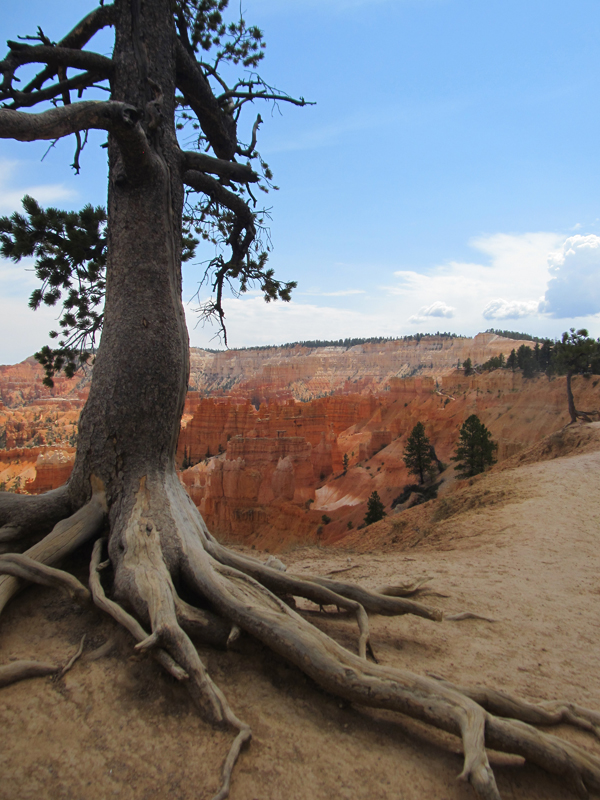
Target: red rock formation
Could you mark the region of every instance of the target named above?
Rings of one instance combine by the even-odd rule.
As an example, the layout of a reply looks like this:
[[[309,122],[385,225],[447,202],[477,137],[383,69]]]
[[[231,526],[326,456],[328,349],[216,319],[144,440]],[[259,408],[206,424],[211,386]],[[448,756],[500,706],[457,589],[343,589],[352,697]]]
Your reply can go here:
[[[31,494],[39,494],[61,486],[68,480],[71,474],[75,458],[75,448],[63,449],[56,449],[52,448],[38,455],[35,465],[35,476],[34,480],[26,483],[24,489]]]
[[[179,464],[195,464],[180,476],[209,526],[220,535],[273,547],[296,541],[338,540],[363,521],[367,498],[376,488],[388,508],[405,484],[411,482],[402,458],[407,436],[417,422],[422,421],[439,458],[449,464],[461,423],[472,413],[477,413],[499,444],[498,458],[504,459],[567,423],[564,378],[523,381],[520,372],[501,371],[467,377],[455,365],[469,356],[476,363],[522,344],[486,333],[473,339],[425,339],[350,348],[292,348],[212,354],[192,350],[193,373],[200,390],[188,392],[178,450]],[[0,395],[15,406],[0,405],[0,482],[11,489],[17,476],[25,491],[43,491],[63,483],[69,475],[77,420],[86,387],[65,382],[63,399],[44,392],[39,366],[30,360],[14,368],[0,368]],[[600,407],[598,379],[573,381],[576,398],[581,407]],[[51,444],[63,454],[52,456],[39,444]],[[204,396],[210,386],[222,394]],[[348,456],[349,467],[343,475],[344,454]],[[323,524],[322,515],[332,518],[331,524]],[[41,386],[28,385],[35,379]]]

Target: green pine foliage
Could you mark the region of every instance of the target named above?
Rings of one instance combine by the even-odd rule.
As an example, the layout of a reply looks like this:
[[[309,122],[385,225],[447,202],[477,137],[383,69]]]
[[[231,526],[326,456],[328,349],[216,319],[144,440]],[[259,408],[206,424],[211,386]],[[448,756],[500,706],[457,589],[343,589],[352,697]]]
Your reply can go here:
[[[491,433],[475,414],[467,418],[460,430],[460,437],[452,460],[456,462],[459,478],[471,477],[483,472],[487,467],[495,463],[495,453],[498,445],[491,438]]]
[[[572,327],[569,332],[564,332],[561,341],[555,344],[551,356],[554,367],[561,374],[569,373],[574,374],[600,374],[600,339],[596,340],[589,337],[587,329],[576,330]]]
[[[16,212],[9,217],[0,217],[0,255],[17,263],[24,258],[35,258],[34,271],[41,285],[31,293],[29,307],[36,311],[41,305],[52,306],[63,304],[58,321],[59,330],[50,331],[50,338],[58,340],[57,347],[44,346],[34,356],[45,369],[44,385],[53,386],[53,376],[62,369],[68,378],[91,359],[102,328],[107,244],[106,213],[104,208],[87,205],[80,211],[64,211],[53,208],[43,209],[33,197],[25,196],[22,201],[24,214]],[[187,261],[193,256],[198,240],[188,235],[184,235],[182,260]]]
[[[374,491],[370,496],[367,502],[367,512],[364,518],[364,525],[369,525],[382,519],[386,516],[384,509],[385,507],[379,496],[377,491]]]
[[[413,428],[408,438],[406,446],[403,455],[404,462],[408,469],[409,473],[414,474],[419,476],[420,483],[423,484],[425,475],[429,470],[432,463],[430,442],[426,435],[423,423],[418,422]]]

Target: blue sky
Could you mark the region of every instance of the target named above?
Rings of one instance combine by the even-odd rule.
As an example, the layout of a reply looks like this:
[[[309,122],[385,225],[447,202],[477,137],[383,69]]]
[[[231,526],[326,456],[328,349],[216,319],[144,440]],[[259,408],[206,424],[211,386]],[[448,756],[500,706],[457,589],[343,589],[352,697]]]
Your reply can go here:
[[[573,325],[600,337],[600,159],[597,146],[600,123],[599,91],[600,7],[590,0],[574,0],[569,5],[551,0],[249,0],[244,5],[246,19],[264,29],[267,52],[260,71],[269,83],[318,103],[310,108],[252,109],[246,120],[248,131],[258,110],[264,119],[258,145],[282,190],[267,196],[272,208],[273,267],[280,278],[299,282],[291,304],[265,304],[256,293],[228,301],[226,308],[231,347],[319,338],[386,335],[444,330],[471,335],[490,326],[556,337]],[[39,162],[48,144],[0,141],[0,214],[10,213],[26,190],[44,203],[77,208],[86,202],[105,203],[106,174],[104,151],[90,146],[83,155],[81,176],[71,174],[72,142],[62,142]],[[23,267],[0,262],[0,363],[17,362],[43,344],[55,312],[29,312],[25,301],[35,283]],[[3,40],[34,31],[38,23],[52,39],[59,39],[92,4],[70,0],[49,5],[36,0],[3,9],[0,31]],[[195,326],[194,302],[187,305],[192,345],[215,347],[214,329]],[[186,265],[185,301],[195,292],[198,270]],[[101,52],[110,52],[107,38],[94,45]]]

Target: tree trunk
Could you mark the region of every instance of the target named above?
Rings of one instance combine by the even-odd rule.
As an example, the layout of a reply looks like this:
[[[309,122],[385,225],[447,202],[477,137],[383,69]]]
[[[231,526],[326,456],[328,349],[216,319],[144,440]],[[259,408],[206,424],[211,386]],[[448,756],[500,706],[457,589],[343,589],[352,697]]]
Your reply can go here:
[[[69,487],[73,505],[79,505],[90,496],[90,476],[97,476],[105,486],[110,526],[109,552],[117,570],[126,545],[122,540],[142,481],[150,501],[145,515],[161,532],[163,552],[170,553],[173,523],[169,516],[165,485],[177,481],[174,459],[189,374],[189,344],[181,296],[181,224],[183,193],[180,154],[174,127],[174,34],[168,1],[117,3],[114,59],[117,64],[111,98],[146,110],[145,128],[151,147],[144,170],[137,171],[129,165],[114,137],[109,135],[108,242],[106,302],[102,336],[95,364],[90,396],[81,416],[76,461]]]
[[[566,379],[566,383],[568,404],[568,408],[571,420],[571,424],[577,422],[577,412],[575,406],[571,383],[573,373],[571,371],[567,371]]]

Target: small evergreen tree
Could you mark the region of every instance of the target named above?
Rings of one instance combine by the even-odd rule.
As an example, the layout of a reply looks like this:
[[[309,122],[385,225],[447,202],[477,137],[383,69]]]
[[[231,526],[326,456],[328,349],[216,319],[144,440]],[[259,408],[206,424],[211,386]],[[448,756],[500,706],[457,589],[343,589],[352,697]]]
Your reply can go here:
[[[473,367],[472,362],[470,358],[467,358],[463,363],[464,375],[466,376],[470,376],[473,372]]]
[[[428,471],[431,465],[430,442],[425,434],[425,430],[422,422],[417,422],[408,438],[406,446],[403,455],[404,462],[408,469],[409,473],[418,475],[421,485],[424,481],[424,476]]]
[[[347,453],[345,453],[343,457],[343,474],[346,474],[349,464],[349,458]]]
[[[507,368],[512,369],[510,370],[515,371],[518,365],[518,361],[516,351],[515,349],[512,349],[506,363]]]
[[[369,525],[382,519],[386,514],[384,510],[385,507],[379,496],[377,491],[374,491],[370,496],[367,502],[367,512],[364,518],[364,524]]]
[[[471,477],[484,471],[488,465],[495,463],[495,453],[498,444],[492,441],[490,432],[474,413],[466,419],[460,430],[460,437],[452,460],[457,463],[458,473],[460,478]]]

